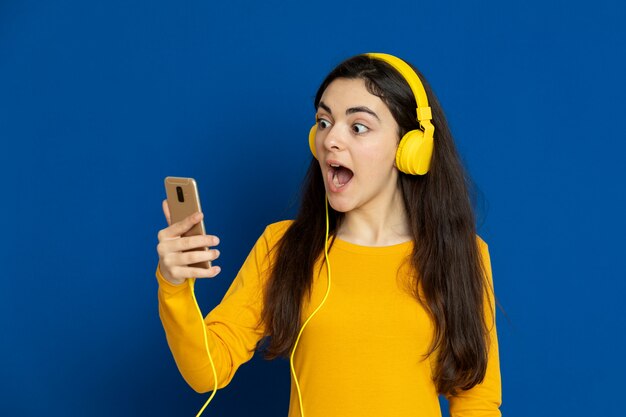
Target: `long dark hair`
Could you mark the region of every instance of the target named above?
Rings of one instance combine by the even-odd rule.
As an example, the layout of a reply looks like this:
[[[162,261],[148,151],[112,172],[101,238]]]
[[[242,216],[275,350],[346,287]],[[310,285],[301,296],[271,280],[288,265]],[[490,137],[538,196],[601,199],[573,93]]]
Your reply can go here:
[[[441,106],[423,76],[416,71],[423,83],[431,108],[435,127],[434,152],[430,170],[425,176],[414,176],[400,173],[398,181],[403,194],[410,232],[415,243],[410,261],[415,272],[414,296],[430,314],[435,325],[435,335],[426,357],[436,352],[436,366],[433,379],[439,393],[455,395],[459,390],[466,390],[483,381],[486,371],[489,341],[489,325],[484,308],[489,287],[475,232],[475,220],[469,193],[470,182],[458,155]],[[270,278],[265,289],[262,319],[270,338],[265,350],[267,359],[290,355],[300,328],[302,301],[310,296],[315,262],[322,256],[325,236],[325,187],[318,162],[314,158],[307,171],[298,216],[276,245]],[[363,79],[369,92],[379,97],[389,108],[399,126],[399,137],[418,127],[415,115],[416,102],[413,94],[403,77],[383,61],[360,55],[346,60],[334,69],[321,84],[314,101],[315,109],[328,85],[337,78]],[[345,214],[329,208],[330,232],[334,237]]]

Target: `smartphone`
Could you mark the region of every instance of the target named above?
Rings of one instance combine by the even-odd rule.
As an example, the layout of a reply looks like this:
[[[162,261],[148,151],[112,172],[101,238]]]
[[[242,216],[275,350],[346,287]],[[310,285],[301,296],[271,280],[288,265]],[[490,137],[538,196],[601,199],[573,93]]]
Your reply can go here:
[[[167,176],[164,181],[171,220],[172,224],[180,221],[192,214],[201,210],[200,200],[196,181],[192,178],[176,177],[171,177]],[[183,234],[183,237],[198,235],[205,235],[206,233],[203,220]],[[192,267],[207,268],[211,267],[211,261],[205,261],[188,265]],[[185,252],[202,250],[209,251],[208,247],[202,248],[195,248]]]

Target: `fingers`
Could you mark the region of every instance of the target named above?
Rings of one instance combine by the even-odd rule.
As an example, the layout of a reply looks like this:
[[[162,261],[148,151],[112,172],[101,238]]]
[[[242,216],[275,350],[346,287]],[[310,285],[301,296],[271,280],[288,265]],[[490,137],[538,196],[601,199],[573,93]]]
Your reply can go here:
[[[212,278],[216,276],[221,272],[221,268],[218,266],[213,266],[210,268],[204,268],[181,266],[169,268],[167,275],[164,268],[161,271],[163,277],[167,280],[175,284],[180,284],[189,278]]]
[[[160,242],[157,246],[157,251],[161,258],[162,257],[169,253],[186,251],[196,249],[202,249],[206,247],[213,247],[219,245],[219,237],[212,235],[198,235],[196,236],[185,237],[176,239],[160,238]]]
[[[171,215],[168,203],[164,199],[162,206],[164,214],[168,223],[168,227],[159,231],[157,250],[159,255],[160,269],[161,273],[165,279],[175,284],[182,283],[186,279],[193,277],[198,278],[212,278],[219,274],[222,269],[218,266],[212,266],[208,268],[203,268],[198,265],[208,261],[211,262],[219,258],[220,252],[216,249],[207,249],[219,245],[219,237],[212,235],[198,235],[182,237],[189,230],[202,221],[204,215],[200,212],[195,213],[176,223],[171,224]]]
[[[198,235],[177,239],[172,242],[172,248],[177,251],[184,251],[207,247],[213,247],[219,245],[219,240],[216,236],[210,235]]]
[[[212,249],[210,250],[199,250],[180,253],[177,261],[179,265],[190,265],[206,261],[212,262],[219,258],[220,252],[216,249]]]
[[[157,247],[160,259],[161,272],[166,279],[174,283],[179,283],[190,277],[201,278],[214,278],[222,269],[218,266],[213,266],[210,268],[199,268],[197,264],[206,261],[212,262],[219,258],[220,254],[219,250],[215,249],[207,249],[206,246],[219,243],[219,239],[215,236],[195,236],[191,237],[162,241]],[[188,242],[185,247],[200,245],[201,250],[176,251],[173,247],[178,246],[180,242]]]
[[[200,222],[203,218],[203,213],[197,212],[178,222],[173,224],[166,228],[159,231],[158,235],[159,241],[169,239],[173,239],[182,236],[186,232],[191,229],[194,225]],[[165,214],[165,207],[164,212]],[[168,213],[169,215],[169,208]]]
[[[213,249],[209,250],[196,250],[185,252],[165,252],[160,257],[160,261],[163,266],[168,269],[171,270],[177,267],[189,265],[207,261],[214,261],[219,257],[220,253],[217,249]]]
[[[182,276],[186,277],[205,278],[212,278],[216,276],[221,272],[221,268],[218,266],[213,266],[208,269],[203,268],[185,267],[179,267],[175,269],[176,274]]]
[[[162,208],[168,224],[168,226],[171,225],[171,215],[168,204],[167,199],[164,199],[162,203]]]

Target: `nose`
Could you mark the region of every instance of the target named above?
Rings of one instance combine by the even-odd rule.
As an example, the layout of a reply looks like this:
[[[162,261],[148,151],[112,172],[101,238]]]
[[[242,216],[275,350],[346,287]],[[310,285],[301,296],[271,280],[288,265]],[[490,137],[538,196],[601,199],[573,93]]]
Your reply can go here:
[[[339,151],[345,149],[345,144],[344,137],[345,133],[341,124],[336,124],[327,128],[323,133],[323,144],[324,148],[328,151]]]

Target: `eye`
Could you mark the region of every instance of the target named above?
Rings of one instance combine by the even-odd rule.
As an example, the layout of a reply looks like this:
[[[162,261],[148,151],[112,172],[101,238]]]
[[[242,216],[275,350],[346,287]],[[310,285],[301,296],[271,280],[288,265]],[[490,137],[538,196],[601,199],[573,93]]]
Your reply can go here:
[[[330,126],[330,122],[327,120],[322,118],[318,118],[318,120],[317,125],[318,123],[318,128],[322,130],[325,129]]]
[[[353,132],[357,134],[360,134],[365,133],[370,130],[369,129],[369,128],[364,125],[359,123],[355,123],[352,127]]]

